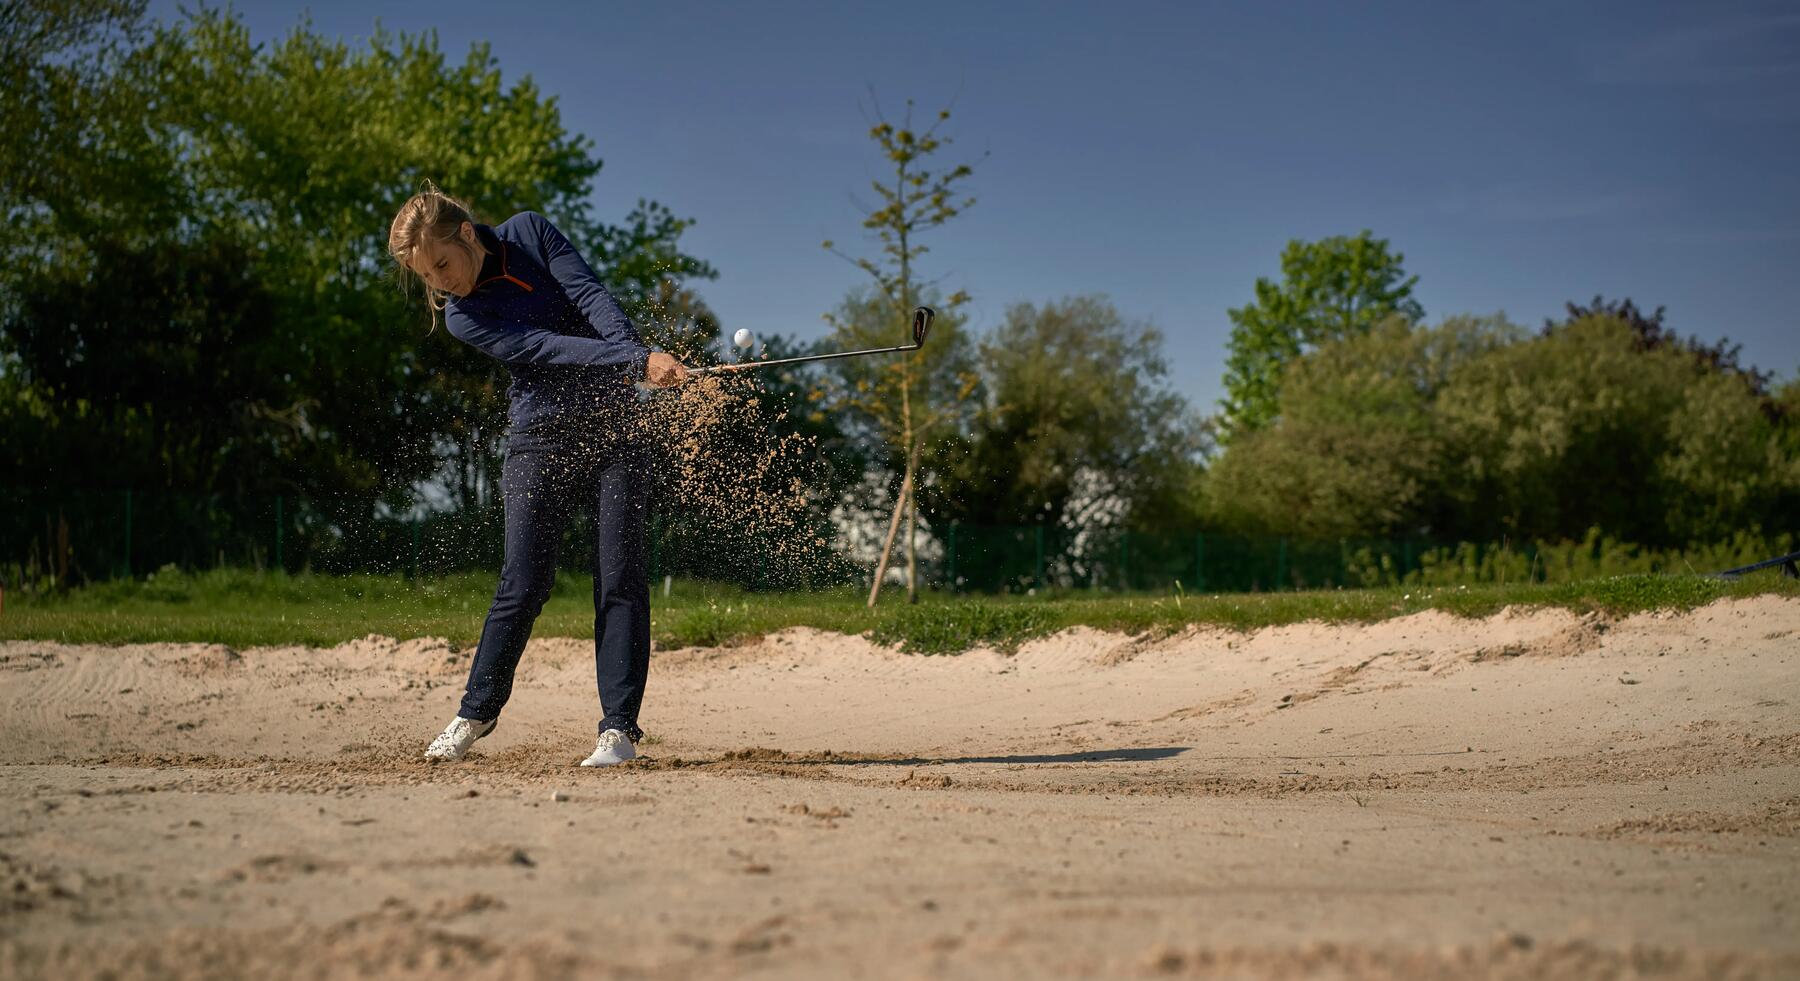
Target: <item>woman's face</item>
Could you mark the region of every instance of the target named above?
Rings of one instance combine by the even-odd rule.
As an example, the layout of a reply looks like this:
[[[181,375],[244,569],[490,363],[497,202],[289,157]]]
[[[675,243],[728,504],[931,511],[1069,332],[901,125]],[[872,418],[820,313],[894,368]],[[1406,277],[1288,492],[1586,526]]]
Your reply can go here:
[[[461,241],[443,242],[428,239],[420,243],[412,258],[412,268],[430,288],[460,297],[472,292],[478,278],[485,250],[480,247],[472,225],[464,221],[457,235]]]

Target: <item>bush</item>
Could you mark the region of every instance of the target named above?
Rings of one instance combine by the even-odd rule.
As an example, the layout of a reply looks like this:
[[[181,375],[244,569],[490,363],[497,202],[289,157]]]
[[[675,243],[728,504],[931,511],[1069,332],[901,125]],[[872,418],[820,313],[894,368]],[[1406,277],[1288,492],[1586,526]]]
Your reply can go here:
[[[1766,537],[1759,532],[1740,532],[1726,542],[1691,545],[1684,549],[1660,550],[1619,542],[1592,527],[1581,541],[1522,546],[1462,543],[1425,552],[1419,556],[1418,568],[1403,571],[1396,568],[1389,555],[1374,556],[1367,547],[1351,554],[1348,571],[1352,581],[1366,587],[1389,585],[1447,586],[1464,584],[1524,582],[1567,583],[1627,575],[1668,573],[1702,576],[1794,551],[1795,539],[1787,534]]]

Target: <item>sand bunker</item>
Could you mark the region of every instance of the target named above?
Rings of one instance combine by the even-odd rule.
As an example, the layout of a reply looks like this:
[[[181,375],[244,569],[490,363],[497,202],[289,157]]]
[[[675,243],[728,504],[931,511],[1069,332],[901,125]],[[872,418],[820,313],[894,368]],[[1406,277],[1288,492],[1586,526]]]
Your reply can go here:
[[[0,824],[0,977],[502,977],[883,976],[1772,977],[1800,975],[1800,601],[1767,597],[1622,620],[1515,609],[1477,623],[1431,612],[1368,626],[1294,625],[1246,634],[1203,627],[1160,639],[1077,629],[1002,652],[912,658],[859,638],[797,628],[743,647],[656,652],[638,762],[607,771],[580,770],[597,720],[590,641],[534,640],[502,726],[462,765],[430,766],[418,754],[455,708],[470,654],[436,638],[367,637],[330,648],[0,643],[0,767],[12,802]]]

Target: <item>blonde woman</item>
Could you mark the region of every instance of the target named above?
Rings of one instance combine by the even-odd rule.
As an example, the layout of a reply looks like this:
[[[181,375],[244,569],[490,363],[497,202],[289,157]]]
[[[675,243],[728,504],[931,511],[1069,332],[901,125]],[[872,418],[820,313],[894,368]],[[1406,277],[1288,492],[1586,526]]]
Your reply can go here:
[[[460,760],[475,741],[492,732],[511,691],[515,669],[554,580],[558,543],[573,511],[585,505],[593,516],[596,675],[603,714],[597,747],[582,766],[608,766],[634,758],[642,732],[636,724],[649,666],[649,598],[645,565],[646,467],[635,382],[664,388],[685,382],[688,370],[675,357],[647,349],[636,329],[567,238],[544,216],[526,211],[492,227],[476,222],[466,207],[430,186],[403,204],[390,228],[389,251],[401,268],[419,277],[451,335],[505,364],[511,374],[506,451],[502,481],[505,533],[504,564],[457,715],[424,752],[431,762]]]

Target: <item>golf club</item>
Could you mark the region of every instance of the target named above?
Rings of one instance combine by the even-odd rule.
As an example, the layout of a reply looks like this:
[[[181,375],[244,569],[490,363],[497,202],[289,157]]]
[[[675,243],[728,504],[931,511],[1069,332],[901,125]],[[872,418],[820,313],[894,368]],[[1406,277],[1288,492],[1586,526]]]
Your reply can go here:
[[[902,352],[919,349],[923,345],[936,312],[928,306],[919,306],[913,311],[911,329],[912,343],[891,347],[830,353],[734,364],[727,364],[691,369],[689,374],[698,375],[731,372],[771,366],[858,356]]]

